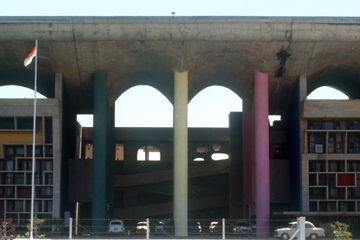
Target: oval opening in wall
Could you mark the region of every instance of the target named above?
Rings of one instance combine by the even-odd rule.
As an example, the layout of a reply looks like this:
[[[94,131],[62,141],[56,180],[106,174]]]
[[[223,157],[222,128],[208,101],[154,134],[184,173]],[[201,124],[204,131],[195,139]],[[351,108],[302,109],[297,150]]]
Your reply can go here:
[[[227,160],[229,159],[229,155],[224,153],[215,153],[211,155],[212,160],[217,161]]]

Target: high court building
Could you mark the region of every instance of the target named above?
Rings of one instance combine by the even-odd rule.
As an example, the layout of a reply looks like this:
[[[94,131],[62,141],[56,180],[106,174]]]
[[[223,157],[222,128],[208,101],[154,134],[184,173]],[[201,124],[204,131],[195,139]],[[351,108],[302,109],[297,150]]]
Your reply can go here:
[[[270,220],[278,217],[311,216],[359,216],[360,209],[360,18],[262,17],[0,17],[0,85],[17,85],[34,88],[34,66],[27,70],[23,67],[23,60],[34,49],[35,40],[39,39],[38,56],[38,91],[48,98],[38,100],[36,121],[35,213],[40,219],[64,218],[68,216],[93,219],[92,226],[106,226],[109,219],[175,218],[176,236],[187,236],[187,219],[256,219],[257,236],[270,235]],[[30,215],[32,148],[33,101],[29,99],[1,99],[0,104],[0,218],[13,217],[18,224],[24,224]],[[174,128],[114,128],[114,101],[130,88],[139,85],[148,85],[160,91],[174,106]],[[225,86],[243,99],[243,111],[229,114],[229,128],[187,128],[187,105],[194,96],[205,88],[214,85]],[[331,86],[347,94],[351,100],[306,100],[308,93],[321,86]],[[93,114],[94,124],[93,128],[82,128],[76,121],[76,114]],[[281,115],[281,121],[269,127],[268,115]],[[216,154],[227,157],[214,161]],[[144,108],[152,107],[144,103]]]

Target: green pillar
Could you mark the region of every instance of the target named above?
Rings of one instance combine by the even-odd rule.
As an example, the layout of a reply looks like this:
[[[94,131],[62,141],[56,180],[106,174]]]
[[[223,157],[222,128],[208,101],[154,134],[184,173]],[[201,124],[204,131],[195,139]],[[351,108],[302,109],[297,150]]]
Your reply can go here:
[[[92,224],[94,232],[107,232],[108,219],[112,210],[113,193],[114,189],[113,184],[114,179],[113,174],[113,164],[115,158],[114,135],[114,107],[109,108],[107,92],[107,72],[105,71],[94,73],[93,84],[93,161],[92,184]]]
[[[173,198],[174,208],[175,232],[175,236],[180,237],[184,237],[188,236],[188,195],[188,136],[187,115],[188,93],[188,72],[175,72],[174,81],[174,157],[174,194]]]

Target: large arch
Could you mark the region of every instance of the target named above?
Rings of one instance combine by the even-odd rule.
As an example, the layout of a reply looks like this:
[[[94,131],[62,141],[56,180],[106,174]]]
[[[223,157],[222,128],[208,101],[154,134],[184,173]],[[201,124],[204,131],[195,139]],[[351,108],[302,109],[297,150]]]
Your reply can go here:
[[[0,86],[0,98],[30,98],[28,99],[34,98],[34,90],[26,87],[15,85],[2,85],[4,86]],[[37,93],[37,98],[46,98],[45,96],[38,92]]]
[[[161,76],[160,75],[148,72],[138,72],[127,75],[122,78],[120,77],[121,81],[113,81],[108,85],[109,99],[109,104],[112,105],[124,92],[133,87],[140,85],[147,85],[156,89],[160,92],[173,104],[174,98],[174,72],[170,69],[169,71],[163,72]],[[222,73],[220,70],[206,77],[202,76],[202,80],[197,79],[197,71],[189,71],[189,92],[188,94],[189,102],[201,91],[206,88],[214,85],[226,87],[232,91],[244,100],[252,100],[252,84],[244,84],[246,81],[241,81],[244,85],[244,90],[238,85],[238,77],[233,73]],[[252,75],[250,78],[252,83]]]
[[[114,104],[117,99],[125,92],[133,87],[141,85],[146,85],[154,88],[160,92],[163,95],[173,104],[173,100],[174,96],[173,94],[174,86],[174,76],[172,72],[165,73],[161,76],[154,75],[148,72],[139,72],[125,76],[121,81],[115,81],[108,86],[109,99],[109,103],[110,105]]]
[[[212,75],[207,77],[205,81],[199,81],[194,83],[189,90],[189,102],[198,94],[205,89],[212,86],[219,86],[227,88],[236,94],[240,98],[245,101],[247,99],[252,99],[252,92],[251,95],[246,94],[247,91],[248,93],[248,89],[244,90],[241,89],[236,82],[237,77],[234,75],[228,74],[216,73]]]
[[[339,99],[349,99],[349,98],[346,94],[339,90],[332,87],[327,86],[324,86],[320,87],[315,89],[315,90],[308,94],[307,99],[334,99],[332,100]]]
[[[229,88],[217,85],[213,85],[203,89],[192,98],[188,105],[188,127],[229,127],[229,113],[232,111],[242,111],[242,99],[233,91]]]
[[[16,85],[26,87],[30,89],[34,90],[34,71],[30,70],[27,70],[24,68],[20,69],[5,71],[0,72],[0,86],[9,85]],[[37,81],[37,91],[48,98],[54,98],[54,75],[46,73],[42,73],[38,72]]]
[[[169,100],[157,89],[148,85],[138,85],[128,89],[119,96],[115,103],[115,127],[173,127],[173,107]],[[132,111],[132,115],[128,114]],[[148,124],[143,122],[145,120]]]
[[[350,99],[360,99],[360,93],[358,90],[360,87],[360,82],[357,80],[360,79],[360,71],[346,66],[340,66],[335,68],[333,67],[328,67],[321,70],[309,77],[308,76],[307,92],[310,93],[314,90],[322,86],[328,86],[332,87],[341,91],[345,94],[349,96]]]

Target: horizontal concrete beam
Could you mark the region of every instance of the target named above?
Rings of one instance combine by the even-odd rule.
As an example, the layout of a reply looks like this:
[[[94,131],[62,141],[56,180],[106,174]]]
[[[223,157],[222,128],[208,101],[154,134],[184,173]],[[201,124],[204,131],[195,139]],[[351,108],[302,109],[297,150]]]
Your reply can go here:
[[[26,117],[33,116],[33,112],[34,100],[32,99],[0,99],[0,112],[2,113],[2,117],[11,117],[15,116],[20,117],[24,116]],[[37,107],[36,111],[38,116],[59,116],[59,111],[58,109],[60,102],[58,99],[37,99]]]
[[[42,41],[155,41],[278,41],[341,41],[357,41],[360,37],[360,18],[322,18],[260,17],[145,17],[0,17],[0,41],[7,41],[21,40],[28,41],[38,39]]]
[[[300,105],[300,118],[330,118],[332,119],[337,118],[360,118],[360,100],[304,100]]]
[[[264,16],[260,17],[254,16],[179,16],[174,17],[158,16],[141,16],[133,17],[129,16],[121,17],[123,16],[115,17],[104,17],[98,16],[94,17],[90,16],[55,16],[51,17],[47,16],[17,16],[11,17],[8,16],[4,17],[0,17],[0,23],[130,23],[165,23],[169,22],[178,23],[198,23],[221,22],[248,22],[293,23],[318,23],[341,24],[360,24],[360,17],[270,17]]]
[[[115,187],[125,187],[136,186],[140,185],[157,183],[161,182],[172,181],[173,179],[173,170],[172,169],[168,170],[152,172],[136,174],[126,175],[119,175],[115,176]],[[197,166],[189,167],[189,173],[188,177],[191,178],[206,176],[225,173],[229,172],[229,161],[225,161],[211,164],[205,164],[201,166]]]
[[[117,218],[126,219],[130,218],[134,219],[138,218],[142,218],[145,216],[154,216],[158,215],[171,214],[173,211],[173,202],[168,202],[170,203],[155,204],[143,206],[126,208],[114,208],[114,217]],[[229,199],[228,195],[218,195],[220,196],[202,197],[204,198],[189,199],[189,211],[211,208],[221,207],[229,205]]]

